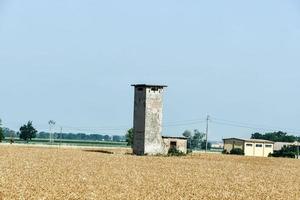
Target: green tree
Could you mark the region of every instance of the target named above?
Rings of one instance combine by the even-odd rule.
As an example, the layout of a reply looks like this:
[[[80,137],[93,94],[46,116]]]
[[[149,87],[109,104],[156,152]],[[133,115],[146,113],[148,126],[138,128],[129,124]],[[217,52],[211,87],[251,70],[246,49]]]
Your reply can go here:
[[[238,148],[233,148],[230,152],[230,154],[239,155],[244,155],[244,151],[242,149]]]
[[[185,137],[187,137],[187,148],[190,149],[201,149],[204,141],[203,139],[204,139],[205,134],[200,132],[198,129],[195,129],[193,132],[193,134],[191,131],[187,130],[186,129],[182,135]]]
[[[298,138],[296,136],[292,135],[288,135],[286,132],[278,131],[279,132],[264,133],[266,134],[255,133],[251,135],[251,138],[254,139],[263,139],[272,141],[277,142],[293,142],[297,140]]]
[[[8,128],[4,127],[3,126],[2,130],[5,137],[15,137],[16,134],[15,131],[12,130]]]
[[[182,135],[185,137],[190,138],[192,135],[191,131],[187,130],[185,130]]]
[[[200,132],[199,130],[195,129],[194,132],[193,137],[192,135],[191,146],[193,148],[199,148],[197,149],[201,148],[201,143],[203,143],[203,139],[205,135],[205,134]]]
[[[278,151],[274,151],[274,153],[269,155],[269,156],[276,157],[282,157],[295,158],[296,156],[297,154],[298,156],[298,150],[296,146],[284,146]]]
[[[191,131],[187,130],[185,130],[182,135],[187,138],[187,148],[190,149],[192,148],[191,143],[192,139],[192,135]]]
[[[36,137],[37,130],[33,127],[32,122],[33,121],[28,121],[28,123],[20,127],[20,136],[19,134],[20,139],[22,139],[28,142],[30,141],[28,140],[32,140],[31,139]]]
[[[201,149],[206,149],[206,140],[202,140],[204,141],[201,143]],[[207,147],[208,150],[210,150],[212,145],[210,142],[208,142]]]
[[[2,124],[2,120],[0,118],[0,142],[1,142],[5,139],[2,127],[1,128]]]
[[[133,145],[133,132],[134,134],[133,128],[132,128],[128,130],[125,136],[127,144],[127,145],[132,147]]]
[[[265,137],[263,135],[257,132],[251,135],[251,139],[262,139]]]

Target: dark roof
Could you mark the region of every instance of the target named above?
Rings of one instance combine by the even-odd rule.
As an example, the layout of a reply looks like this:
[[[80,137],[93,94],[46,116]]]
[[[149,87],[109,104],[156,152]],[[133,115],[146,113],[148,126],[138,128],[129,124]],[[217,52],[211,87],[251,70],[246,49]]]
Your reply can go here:
[[[139,87],[147,87],[145,88],[152,87],[156,87],[160,88],[167,87],[167,85],[155,85],[141,84],[133,84],[130,86]]]
[[[186,140],[189,138],[184,137],[170,136],[162,136],[162,138],[169,139],[182,139]]]
[[[224,138],[223,141],[226,140],[239,140],[247,142],[253,142],[256,143],[254,142],[267,143],[275,143],[272,141],[260,139],[249,139],[235,138]]]

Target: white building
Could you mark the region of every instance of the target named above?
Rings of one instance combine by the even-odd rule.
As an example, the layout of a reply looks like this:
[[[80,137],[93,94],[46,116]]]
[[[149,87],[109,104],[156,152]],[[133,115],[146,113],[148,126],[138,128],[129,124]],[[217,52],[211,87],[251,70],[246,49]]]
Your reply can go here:
[[[229,154],[232,149],[237,148],[241,149],[244,151],[244,155],[247,156],[252,156],[269,157],[267,156],[271,153],[273,153],[274,146],[274,142],[268,140],[254,139],[250,139],[230,138],[225,138],[227,139],[223,139],[224,145],[224,150],[226,150]]]

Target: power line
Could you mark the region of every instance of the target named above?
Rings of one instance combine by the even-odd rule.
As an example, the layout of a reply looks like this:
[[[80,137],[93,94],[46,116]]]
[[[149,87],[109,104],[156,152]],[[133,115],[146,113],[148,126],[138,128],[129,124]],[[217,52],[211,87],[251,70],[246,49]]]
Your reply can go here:
[[[245,124],[247,123],[242,123],[234,122],[234,124],[232,120],[230,123],[229,120],[226,120],[227,121],[229,122],[224,122],[225,120],[221,121],[217,120],[212,120],[211,122],[215,124],[217,124],[229,126],[234,127],[245,128],[249,129],[254,130],[273,131],[280,131],[278,130],[284,131],[295,134],[300,134],[299,132],[293,131],[287,129],[281,128],[275,128],[258,127],[247,125]]]
[[[276,127],[268,126],[260,124],[254,124],[241,122],[230,120],[212,117],[210,117],[209,120],[211,123],[228,126],[234,127],[245,128],[252,130],[261,131],[280,131],[278,130],[284,131],[295,134],[300,134],[300,130],[292,129],[288,129],[280,127]],[[123,131],[132,127],[132,125],[126,125],[104,126],[72,126],[60,124],[56,124],[60,127],[63,127],[65,131],[66,130],[74,130],[84,132],[92,132],[117,131]],[[191,125],[203,124],[203,123],[207,122],[207,118],[198,118],[196,119],[191,119],[174,121],[163,123],[162,127],[164,128],[171,127],[181,127]]]
[[[184,122],[189,123],[193,123],[202,122],[206,121],[206,118],[199,118],[195,119],[185,120],[176,121],[166,122],[166,124],[170,124],[175,123],[175,124],[178,123],[186,123]]]
[[[249,126],[253,127],[253,126],[257,127],[261,127],[265,128],[265,127],[269,128],[272,126],[268,126],[260,124],[254,124],[250,123],[240,122],[229,120],[217,118],[213,118],[213,120],[219,121],[232,123],[242,125]],[[283,129],[281,126],[281,128],[279,127],[274,127],[270,129]]]
[[[59,126],[61,126],[65,128],[81,131],[115,131],[127,129],[131,127],[131,126],[124,125],[108,126],[78,126],[78,127],[66,125],[59,124]],[[205,121],[206,120],[202,118],[200,119],[195,119],[178,121],[168,122],[163,125],[163,127],[172,127],[190,125],[204,123]]]
[[[182,126],[191,125],[204,123],[207,121],[205,120],[200,120],[198,121],[193,121],[186,123],[177,123],[171,124],[163,125],[163,127],[169,127]]]

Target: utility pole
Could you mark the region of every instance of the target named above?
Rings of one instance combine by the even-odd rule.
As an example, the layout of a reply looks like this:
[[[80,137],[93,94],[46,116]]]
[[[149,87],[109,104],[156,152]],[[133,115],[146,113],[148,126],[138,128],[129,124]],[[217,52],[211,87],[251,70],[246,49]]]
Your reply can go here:
[[[48,122],[49,126],[49,140],[51,145],[53,141],[52,127],[53,128],[55,124],[55,121],[51,120]]]
[[[208,114],[207,116],[206,123],[207,121],[206,128],[206,143],[205,152],[207,152],[208,146],[208,139],[209,125],[210,116]]]
[[[299,142],[295,143],[297,144],[297,159],[300,159],[299,156],[299,147],[300,143]]]
[[[60,127],[60,144],[61,146],[62,138],[62,131],[63,127]]]

